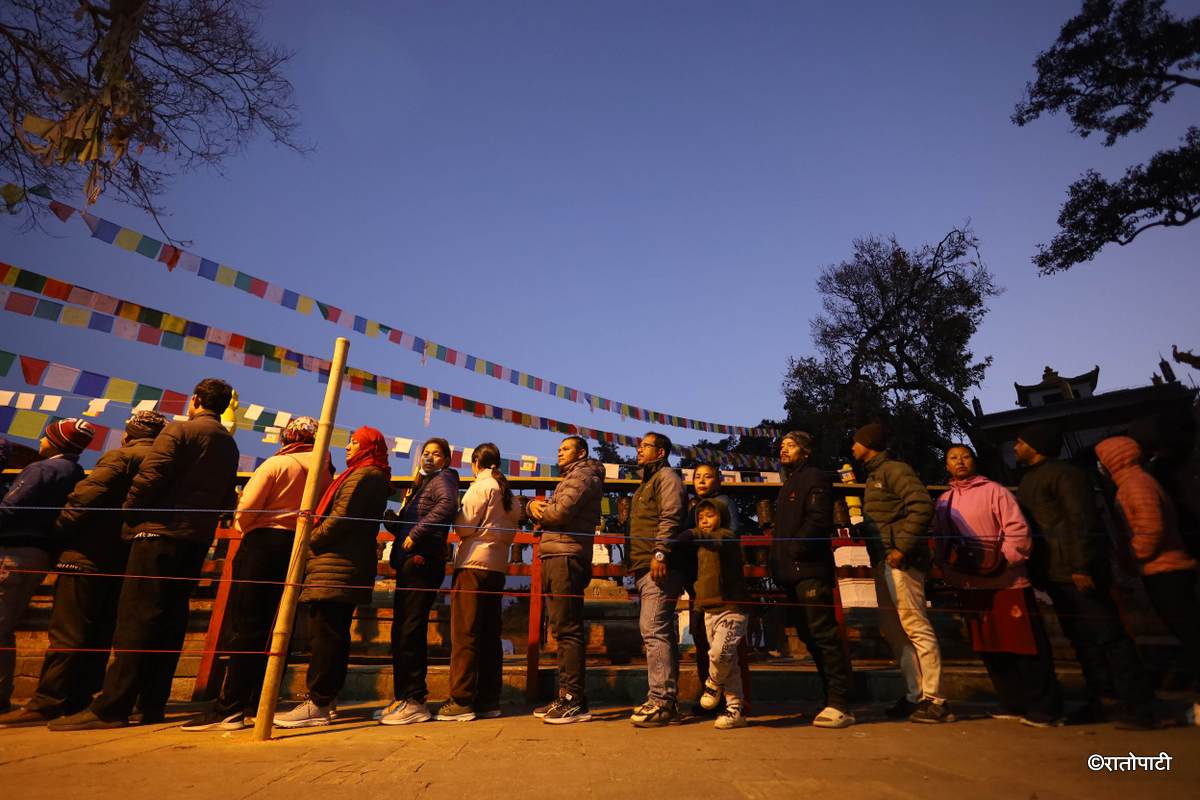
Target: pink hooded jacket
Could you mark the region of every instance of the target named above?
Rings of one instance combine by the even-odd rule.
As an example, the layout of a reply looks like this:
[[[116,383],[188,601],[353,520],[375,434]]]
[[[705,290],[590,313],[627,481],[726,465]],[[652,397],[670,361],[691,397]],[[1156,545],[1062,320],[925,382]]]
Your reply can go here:
[[[1195,569],[1198,564],[1186,551],[1178,529],[1178,519],[1172,503],[1156,480],[1141,467],[1141,449],[1134,439],[1124,436],[1115,436],[1104,440],[1095,446],[1096,455],[1117,486],[1116,498],[1130,532],[1130,542],[1134,557],[1143,575]]]
[[[980,589],[1024,588],[1030,585],[1025,564],[1031,552],[1032,543],[1027,523],[1013,494],[1002,485],[977,474],[964,480],[951,480],[950,490],[942,494],[936,501],[933,530],[936,537],[956,534],[993,542],[999,539],[1002,553],[1008,565],[1001,573],[989,576],[970,575],[955,571],[942,563],[942,569],[949,583],[961,588]],[[934,551],[940,556],[942,539],[935,539]]]

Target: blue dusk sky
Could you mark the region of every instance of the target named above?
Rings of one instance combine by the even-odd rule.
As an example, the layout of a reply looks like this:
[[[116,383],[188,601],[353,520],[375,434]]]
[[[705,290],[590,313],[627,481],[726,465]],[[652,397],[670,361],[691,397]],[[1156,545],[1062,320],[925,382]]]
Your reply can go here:
[[[809,321],[820,309],[814,282],[821,268],[848,257],[855,237],[894,234],[907,248],[940,239],[950,227],[971,222],[1003,295],[995,299],[973,346],[995,360],[977,394],[987,412],[1014,407],[1013,381],[1035,382],[1047,364],[1071,375],[1100,365],[1100,391],[1145,384],[1170,345],[1200,349],[1196,312],[1200,226],[1150,232],[1062,275],[1039,277],[1029,258],[1052,235],[1067,185],[1090,166],[1111,177],[1179,139],[1199,108],[1194,91],[1161,108],[1147,130],[1106,149],[1098,138],[1079,139],[1061,115],[1019,129],[1008,120],[1039,54],[1080,6],[1077,2],[555,2],[266,3],[261,26],[266,39],[296,52],[288,68],[310,154],[301,156],[258,139],[215,170],[180,175],[164,198],[167,231],[193,252],[470,353],[605,396],[684,416],[741,424],[782,416],[781,383],[789,356],[811,353]],[[339,329],[92,240],[80,220],[50,220],[46,232],[19,232],[17,219],[0,224],[0,259],[159,309],[308,352],[327,355]],[[248,402],[316,415],[323,387],[310,375],[282,376],[0,313],[2,348],[184,392],[207,374],[229,379]],[[352,366],[510,407],[636,436],[647,426],[415,356],[391,343],[350,334]],[[461,447],[494,440],[506,456],[532,454],[552,463],[559,436],[437,411],[428,430],[416,405],[346,392],[338,424],[370,424],[393,436],[443,435]],[[153,234],[153,220],[103,197],[94,212],[127,227]],[[242,451],[265,456],[272,447],[239,433]],[[1177,14],[1198,14],[1200,4],[1168,3]],[[676,441],[694,443],[701,434],[669,428]],[[0,387],[25,389],[17,368]],[[119,425],[121,412],[109,411],[100,422]]]

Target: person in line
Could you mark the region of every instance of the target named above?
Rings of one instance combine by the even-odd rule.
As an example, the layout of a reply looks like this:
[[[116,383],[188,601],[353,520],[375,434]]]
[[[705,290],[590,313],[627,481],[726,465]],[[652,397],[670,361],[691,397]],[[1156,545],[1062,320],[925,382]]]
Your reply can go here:
[[[387,442],[379,430],[364,426],[354,431],[346,447],[346,469],[328,485],[314,513],[314,526],[309,541],[300,603],[307,604],[311,656],[306,677],[308,698],[288,711],[274,714],[274,725],[285,728],[325,726],[331,723],[331,708],[345,681],[349,662],[353,613],[357,605],[371,603],[377,567],[377,533],[392,488]]]
[[[880,627],[899,664],[908,691],[886,713],[889,718],[925,723],[943,723],[955,720],[940,689],[942,667],[939,646],[925,602],[925,581],[931,559],[927,536],[933,512],[931,496],[910,465],[889,457],[886,432],[881,424],[868,424],[855,431],[852,454],[866,469],[863,527],[875,574],[876,591],[880,612]]]
[[[126,421],[121,446],[104,454],[88,475],[74,486],[55,522],[55,535],[62,549],[55,568],[59,573],[55,586],[54,603],[48,630],[49,648],[44,658],[36,694],[23,708],[0,717],[0,728],[42,724],[65,714],[73,714],[87,707],[101,687],[109,656],[128,547],[121,537],[123,514],[113,510],[122,504],[140,464],[167,420],[159,412],[138,410]]]
[[[542,583],[548,622],[557,643],[558,693],[553,701],[534,710],[533,714],[548,724],[567,724],[591,720],[591,714],[585,693],[586,661],[583,593],[591,578],[594,533],[599,523],[605,476],[603,463],[589,457],[588,443],[579,436],[569,436],[560,443],[557,456],[561,479],[548,500],[535,499],[529,503],[527,512],[541,530],[539,548]]]
[[[442,721],[466,721],[500,716],[500,698],[503,682],[503,652],[501,638],[502,597],[506,582],[509,552],[523,513],[499,467],[501,462],[500,451],[494,443],[486,442],[473,449],[471,464],[475,479],[462,498],[462,507],[454,521],[454,529],[461,542],[455,553],[451,610],[450,700],[439,709],[437,720]]]
[[[957,588],[973,648],[986,667],[1002,709],[995,718],[1018,719],[1031,727],[1046,727],[1062,719],[1063,698],[1054,670],[1052,650],[1026,569],[1032,546],[1028,526],[1015,497],[1006,488],[978,473],[975,452],[966,444],[955,444],[946,451],[945,460],[951,488],[937,499],[934,520],[935,553],[945,579]]]
[[[391,635],[394,699],[378,716],[383,725],[402,725],[429,721],[433,717],[426,705],[428,691],[426,683],[428,656],[427,644],[429,615],[445,576],[446,540],[459,506],[459,475],[449,465],[452,451],[446,439],[434,437],[425,442],[411,487],[403,500],[398,516],[393,514],[385,526],[395,537],[389,560],[396,574]]]
[[[209,378],[196,385],[190,402],[187,421],[169,422],[154,440],[151,450],[144,456],[124,501],[125,521],[122,537],[132,541],[125,574],[148,577],[123,580],[113,641],[115,657],[106,672],[102,690],[87,709],[49,722],[50,731],[67,731],[125,727],[136,701],[140,706],[144,721],[162,720],[190,616],[189,601],[214,536],[219,516],[233,509],[239,448],[220,418],[232,399],[232,388],[222,380]]]
[[[715,721],[714,727],[721,730],[745,727],[747,723],[743,710],[742,673],[739,664],[739,649],[745,635],[748,616],[744,604],[749,598],[745,584],[743,555],[737,534],[730,530],[728,508],[722,500],[709,498],[701,501],[696,507],[697,527],[689,533],[697,548],[697,577],[694,585],[696,606],[701,610],[709,644],[708,652],[709,666],[699,703],[704,710],[712,711],[724,703],[724,708]]]
[[[1049,594],[1062,631],[1072,643],[1083,672],[1088,696],[1086,705],[1067,716],[1067,723],[1084,724],[1104,721],[1112,716],[1122,728],[1143,729],[1154,728],[1153,689],[1133,642],[1124,627],[1118,609],[1110,593],[1112,582],[1111,547],[1109,537],[1098,525],[1093,488],[1086,474],[1079,468],[1057,457],[1062,448],[1062,433],[1048,423],[1034,423],[1019,431],[1014,450],[1017,462],[1026,468],[1016,494],[1027,520],[1035,525],[1034,583]]]
[[[683,532],[686,509],[686,491],[680,476],[669,464],[671,441],[661,433],[649,432],[642,438],[637,451],[637,463],[642,469],[641,483],[632,498],[630,516],[629,570],[634,575],[640,599],[639,628],[646,650],[649,689],[647,700],[632,713],[631,720],[636,727],[660,727],[679,721],[677,702],[679,659],[676,605],[683,591],[684,569],[675,550]]]
[[[80,455],[92,441],[95,431],[88,421],[70,418],[51,422],[45,429],[39,443],[39,459],[22,469],[0,502],[0,713],[10,712],[16,662],[15,639],[16,625],[27,609],[31,597],[43,581],[58,549],[54,528],[57,517],[69,494],[84,474],[78,463]]]
[[[825,708],[812,720],[815,727],[843,728],[854,724],[855,719],[850,710],[850,699],[853,683],[851,667],[844,638],[838,623],[834,598],[836,575],[832,547],[834,533],[832,475],[810,463],[815,439],[805,431],[793,431],[784,435],[780,443],[780,462],[784,479],[777,496],[770,554],[770,567],[773,580],[786,593],[787,618],[812,657],[822,681],[826,698]]]
[[[281,449],[256,468],[243,488],[233,526],[243,536],[232,565],[232,583],[227,606],[230,635],[225,647],[232,651],[218,696],[206,710],[182,725],[183,731],[238,730],[247,724],[246,712],[256,710],[262,687],[273,624],[284,588],[308,474],[315,464],[313,449],[318,426],[317,419],[303,415],[289,421],[280,435]],[[322,496],[334,471],[327,454],[318,472],[317,497]]]
[[[1183,661],[1192,681],[1193,692],[1200,691],[1200,603],[1196,600],[1197,562],[1187,550],[1179,527],[1177,511],[1161,484],[1141,466],[1142,450],[1132,437],[1116,436],[1101,441],[1095,448],[1097,458],[1116,486],[1116,500],[1129,535],[1128,545],[1152,606],[1168,629],[1183,644]],[[1194,701],[1192,710],[1193,722],[1200,705]]]

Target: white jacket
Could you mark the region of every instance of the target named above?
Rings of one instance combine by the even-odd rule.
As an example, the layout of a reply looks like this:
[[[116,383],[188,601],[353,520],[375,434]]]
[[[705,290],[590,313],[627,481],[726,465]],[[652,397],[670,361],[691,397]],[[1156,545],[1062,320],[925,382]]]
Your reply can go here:
[[[521,507],[514,497],[511,510],[505,511],[503,504],[503,494],[497,481],[488,470],[478,475],[464,495],[461,508],[454,521],[454,529],[461,541],[454,558],[454,569],[465,568],[505,572],[508,564],[510,547],[518,527],[521,514]]]

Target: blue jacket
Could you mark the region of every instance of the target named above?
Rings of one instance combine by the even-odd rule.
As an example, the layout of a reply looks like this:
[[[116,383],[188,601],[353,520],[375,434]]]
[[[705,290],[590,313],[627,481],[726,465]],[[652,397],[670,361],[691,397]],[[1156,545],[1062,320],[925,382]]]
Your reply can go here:
[[[411,555],[419,554],[430,560],[444,560],[446,556],[446,542],[449,531],[459,508],[459,474],[453,469],[445,468],[425,482],[416,495],[408,497],[400,511],[398,521],[384,525],[397,539],[391,549],[390,564],[397,569],[401,562]],[[404,551],[401,545],[406,537],[411,537],[414,542],[413,551]]]
[[[72,489],[85,476],[78,463],[78,456],[63,454],[32,463],[20,473],[0,502],[0,545],[9,547],[32,546],[54,551],[57,547],[54,535],[54,524]]]

